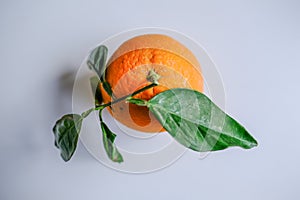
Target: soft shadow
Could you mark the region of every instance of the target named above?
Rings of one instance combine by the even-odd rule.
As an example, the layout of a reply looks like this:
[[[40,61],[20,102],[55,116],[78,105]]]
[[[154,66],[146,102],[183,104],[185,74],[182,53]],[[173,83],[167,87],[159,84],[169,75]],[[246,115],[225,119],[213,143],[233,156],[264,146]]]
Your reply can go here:
[[[72,109],[72,92],[75,79],[76,75],[76,71],[73,69],[68,69],[59,76],[57,82],[58,83],[57,86],[56,90],[57,94],[56,97],[58,97],[57,100],[55,108],[57,111],[57,113],[66,112],[70,112]]]
[[[72,109],[72,98],[73,88],[76,76],[77,70],[68,68],[65,67],[66,71],[65,71],[57,78],[57,82],[55,90],[56,94],[55,97],[56,95],[54,106],[54,111],[57,118],[58,119],[64,115],[73,112]],[[92,157],[87,151],[80,141],[79,140],[77,147],[74,157],[76,157],[76,160],[79,161],[81,160],[84,161],[88,160],[93,161]],[[53,144],[53,148],[55,148],[54,146]]]

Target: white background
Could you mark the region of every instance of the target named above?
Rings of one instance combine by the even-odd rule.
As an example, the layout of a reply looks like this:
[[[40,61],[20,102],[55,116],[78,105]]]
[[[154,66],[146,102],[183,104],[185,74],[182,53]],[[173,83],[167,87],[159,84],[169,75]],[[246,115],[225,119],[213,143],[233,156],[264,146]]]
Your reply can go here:
[[[287,0],[279,1],[155,1],[47,1],[2,1],[0,3],[0,58],[1,62],[0,85],[1,92],[0,163],[0,200],[35,199],[177,199],[300,199],[299,183],[300,175],[299,119],[300,51],[300,2]],[[117,172],[102,165],[90,156],[80,142],[76,153],[71,161],[67,163],[63,162],[53,144],[52,126],[57,118],[66,113],[71,112],[71,91],[60,83],[66,79],[61,75],[77,70],[90,48],[108,37],[121,31],[144,26],[155,26],[175,29],[193,38],[204,46],[218,66],[224,82],[226,93],[226,111],[246,126],[259,142],[258,148],[246,151],[236,148],[212,154],[203,160],[198,159],[198,154],[189,151],[172,166],[154,173],[136,175]]]

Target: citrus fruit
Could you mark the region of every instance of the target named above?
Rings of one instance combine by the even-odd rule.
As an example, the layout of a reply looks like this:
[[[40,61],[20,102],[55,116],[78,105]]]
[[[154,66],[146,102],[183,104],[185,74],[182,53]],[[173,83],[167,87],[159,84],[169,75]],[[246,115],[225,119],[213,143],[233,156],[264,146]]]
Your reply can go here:
[[[138,94],[134,97],[146,100],[150,99],[159,93],[172,88],[188,88],[203,92],[203,78],[201,74],[199,63],[191,51],[183,45],[169,36],[157,34],[147,34],[138,36],[130,39],[122,44],[112,55],[108,62],[105,76],[106,80],[110,85],[112,89],[115,98],[119,98],[132,93],[137,90],[147,85],[152,84],[146,79],[150,72],[154,72],[159,75],[159,85]],[[109,110],[113,117],[126,126],[139,131],[152,133],[164,131],[161,125],[148,110],[147,107],[139,106],[122,101],[111,106]],[[100,85],[103,96],[104,104],[113,100],[104,90]]]

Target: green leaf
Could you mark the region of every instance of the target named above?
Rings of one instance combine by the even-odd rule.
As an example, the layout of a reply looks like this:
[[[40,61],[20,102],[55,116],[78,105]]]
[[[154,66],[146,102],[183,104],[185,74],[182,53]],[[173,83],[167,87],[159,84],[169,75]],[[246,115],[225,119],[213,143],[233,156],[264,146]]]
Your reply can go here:
[[[108,51],[107,47],[103,45],[101,45],[93,50],[91,53],[87,62],[87,66],[88,65],[90,69],[94,70],[97,74],[103,87],[108,94],[109,94],[109,96],[113,97],[113,93],[110,85],[107,81],[106,83],[105,77],[106,63]]]
[[[232,118],[226,114],[207,97],[201,93],[193,90],[176,88],[177,89],[168,90],[157,95],[148,101],[147,105],[150,110],[155,116],[166,130],[181,144],[193,150],[202,152],[209,151],[213,151],[225,149],[232,146],[238,146],[247,149],[257,146],[257,141],[247,132],[245,128]]]
[[[83,118],[79,115],[75,114],[67,114],[69,115],[65,115],[60,119],[58,120],[53,128],[53,132],[55,136],[55,145],[59,150],[60,148],[61,156],[64,161],[68,161],[71,158],[75,151],[77,146],[78,138],[82,123]]]
[[[112,161],[120,163],[123,162],[123,158],[119,151],[114,143],[114,141],[116,136],[117,135],[112,132],[111,131],[103,121],[101,121],[101,126],[103,137],[103,141],[104,147],[108,156]]]
[[[131,97],[126,98],[126,102],[127,102],[138,105],[139,106],[147,106],[148,104],[148,102],[146,100],[134,98],[130,96]]]
[[[94,49],[91,53],[88,59],[87,63],[88,67],[96,72],[101,81],[104,81],[105,79],[106,62],[107,58],[108,50],[106,46],[102,45],[100,45],[100,46]]]
[[[90,78],[90,82],[91,88],[95,98],[95,104],[96,106],[101,105],[102,101],[101,89],[100,91],[99,87],[100,81],[98,77],[96,76]]]
[[[113,95],[113,92],[109,83],[105,81],[102,83],[102,85],[104,89],[111,98],[112,96],[114,100],[115,99]]]

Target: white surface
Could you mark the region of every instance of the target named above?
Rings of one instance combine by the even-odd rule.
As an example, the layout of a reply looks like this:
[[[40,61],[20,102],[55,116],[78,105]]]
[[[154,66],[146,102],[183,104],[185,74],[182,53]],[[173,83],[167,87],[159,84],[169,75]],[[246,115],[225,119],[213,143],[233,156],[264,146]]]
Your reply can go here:
[[[300,160],[299,131],[299,92],[300,78],[299,57],[300,47],[299,8],[300,4],[296,1],[192,1],[174,1],[166,2],[153,0],[143,3],[139,1],[63,1],[0,1],[0,57],[1,61],[0,86],[1,92],[0,165],[0,199],[52,199],[196,199],[299,199]],[[63,114],[71,111],[71,93],[67,87],[62,87],[62,74],[76,70],[91,47],[111,35],[124,30],[143,26],[158,26],[171,28],[182,32],[192,37],[206,48],[218,66],[224,81],[227,99],[226,110],[246,126],[259,142],[259,147],[249,151],[245,151],[236,148],[212,154],[204,160],[199,160],[196,153],[189,152],[171,166],[161,171],[142,175],[135,175],[120,173],[107,168],[95,161],[80,144],[74,158],[68,163],[62,162],[53,144],[53,136],[51,131],[54,121]]]

